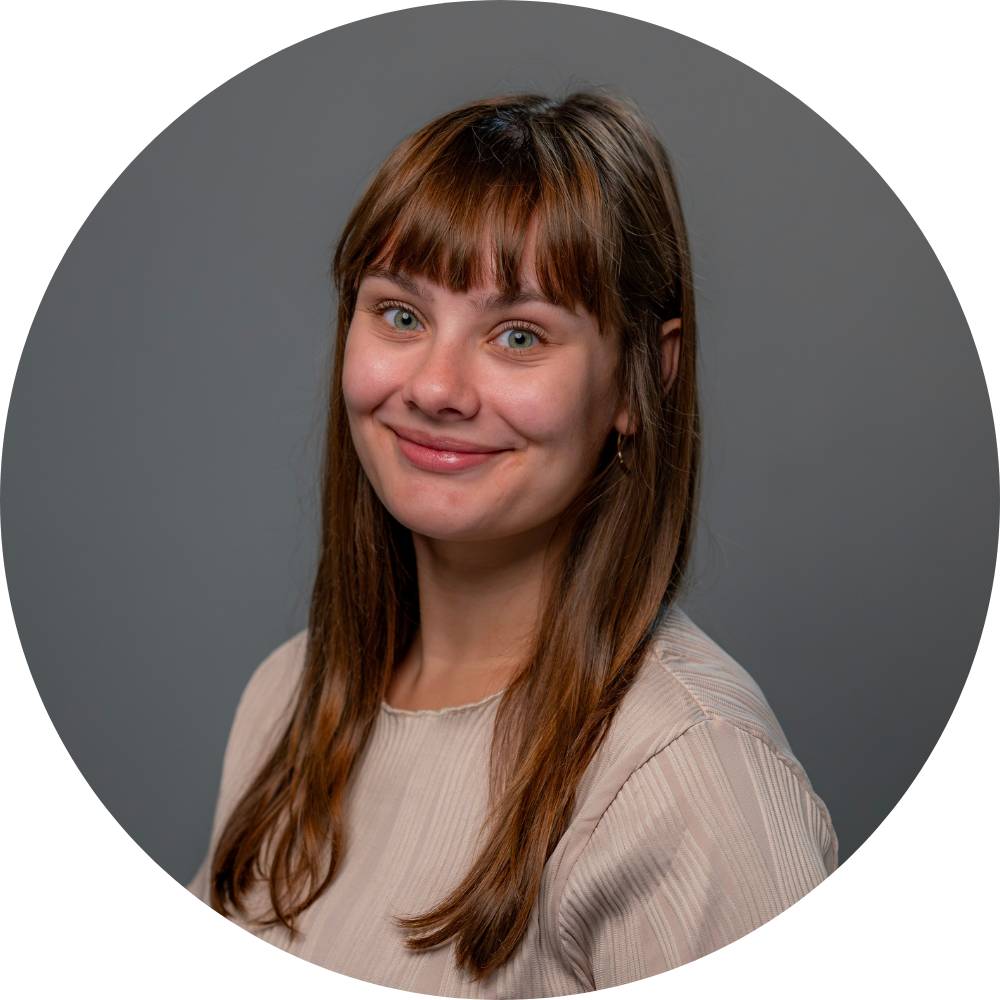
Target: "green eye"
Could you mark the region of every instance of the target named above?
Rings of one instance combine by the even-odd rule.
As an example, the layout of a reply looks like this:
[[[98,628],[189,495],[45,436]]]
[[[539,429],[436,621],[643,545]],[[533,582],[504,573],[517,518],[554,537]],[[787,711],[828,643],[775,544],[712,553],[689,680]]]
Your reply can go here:
[[[400,307],[390,306],[383,310],[384,313],[396,313],[395,317],[389,320],[390,324],[394,326],[394,328],[405,331],[412,330],[419,326],[419,322],[414,314],[408,310]]]
[[[532,338],[536,343],[539,339],[538,335],[530,330],[522,328],[512,327],[498,335],[502,338],[511,334],[511,339],[507,345],[502,345],[514,350],[520,350],[536,346],[527,339]]]

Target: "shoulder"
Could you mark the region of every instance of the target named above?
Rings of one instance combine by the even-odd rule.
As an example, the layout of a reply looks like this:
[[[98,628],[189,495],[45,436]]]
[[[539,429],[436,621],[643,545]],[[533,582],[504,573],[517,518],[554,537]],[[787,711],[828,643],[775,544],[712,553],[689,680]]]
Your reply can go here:
[[[582,831],[571,857],[565,857],[553,898],[552,924],[564,963],[589,989],[600,989],[651,976],[699,958],[758,928],[810,892],[837,867],[837,839],[827,810],[805,779],[774,746],[726,718],[707,718],[694,724],[632,771],[587,829]]]
[[[626,785],[654,797],[660,791],[648,782],[651,775],[667,781],[665,769],[685,767],[686,788],[693,793],[699,783],[725,790],[731,803],[747,802],[750,794],[766,796],[794,792],[824,828],[822,835],[836,853],[836,838],[828,809],[818,796],[759,685],[743,667],[675,604],[663,611],[655,626],[645,659],[613,719],[607,735],[580,783],[573,822],[576,845],[588,837]]]
[[[293,695],[304,667],[308,632],[303,629],[285,640],[267,654],[253,670],[240,696],[237,712],[250,719],[260,720],[285,704]]]
[[[304,666],[308,632],[303,629],[285,640],[265,655],[254,668],[240,695],[233,720],[226,750],[224,770],[234,777],[237,771],[244,771],[259,763],[277,735],[278,731],[288,718]]]
[[[790,783],[818,811],[835,843],[829,812],[817,794],[759,684],[737,660],[699,627],[683,609],[673,604],[662,614],[655,627],[648,655],[616,718],[616,740],[621,749],[621,760],[615,770],[621,782],[654,756],[662,761],[677,759],[701,746],[706,754],[698,759],[702,768],[713,767],[711,777],[739,788],[753,778],[761,794],[769,790],[763,786]],[[708,753],[710,743],[716,754]]]
[[[739,733],[741,739],[752,738],[805,781],[809,781],[763,691],[749,672],[675,604],[666,609],[656,623],[646,657],[612,724],[596,769],[607,773],[613,786],[619,787],[632,771],[696,726],[713,731]]]
[[[307,630],[302,630],[279,644],[260,660],[253,669],[240,695],[225,746],[219,788],[214,811],[208,850],[202,864],[188,888],[206,902],[208,872],[211,858],[224,822],[248,787],[287,723],[304,662],[307,642]]]
[[[838,842],[829,812],[814,789],[753,677],[675,606],[657,624],[648,657],[614,720],[608,748],[598,754],[567,835],[555,879],[552,916],[565,959],[582,980],[598,988],[649,976],[700,956],[757,927],[804,895],[837,867]],[[641,942],[634,955],[629,946]]]
[[[629,729],[645,717],[654,731],[660,730],[664,746],[691,725],[710,720],[723,720],[772,743],[779,752],[792,754],[787,739],[762,690],[748,671],[697,625],[683,609],[674,604],[661,617],[654,631],[648,654],[623,710]]]

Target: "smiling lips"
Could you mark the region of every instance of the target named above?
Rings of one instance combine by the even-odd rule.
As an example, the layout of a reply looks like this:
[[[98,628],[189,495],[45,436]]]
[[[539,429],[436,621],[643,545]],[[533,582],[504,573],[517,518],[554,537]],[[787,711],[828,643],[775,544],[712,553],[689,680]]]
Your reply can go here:
[[[451,439],[434,438],[417,432],[404,432],[422,440],[411,440],[392,427],[401,452],[413,465],[425,471],[440,472],[455,472],[483,464],[496,455],[501,454],[507,449],[484,450],[481,446],[461,442]]]

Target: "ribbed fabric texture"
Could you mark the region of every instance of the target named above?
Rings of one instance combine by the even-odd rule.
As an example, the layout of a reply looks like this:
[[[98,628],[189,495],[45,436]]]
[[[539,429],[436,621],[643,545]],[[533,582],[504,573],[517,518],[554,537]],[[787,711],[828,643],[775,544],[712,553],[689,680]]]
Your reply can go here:
[[[632,982],[696,959],[752,931],[794,903],[838,866],[838,842],[829,812],[814,790],[755,680],[674,604],[658,619],[651,650],[578,790],[575,816],[548,861],[528,932],[510,959],[492,977],[477,984],[453,963],[452,941],[430,952],[407,952],[390,916],[421,913],[443,898],[471,866],[487,803],[488,753],[500,692],[473,704],[440,710],[405,711],[383,704],[347,799],[347,848],[341,869],[325,894],[299,918],[303,936],[292,942],[282,927],[252,931],[265,940],[331,970],[374,983],[439,996],[526,998],[567,995]],[[303,630],[274,650],[254,672],[239,703],[228,741],[208,853],[188,889],[208,902],[208,863],[224,820],[286,723],[304,658],[306,634]]]

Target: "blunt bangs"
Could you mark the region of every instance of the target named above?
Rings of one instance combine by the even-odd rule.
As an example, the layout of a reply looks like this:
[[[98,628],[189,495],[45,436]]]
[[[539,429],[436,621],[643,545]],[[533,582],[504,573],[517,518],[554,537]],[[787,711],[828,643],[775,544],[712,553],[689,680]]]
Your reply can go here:
[[[367,268],[378,267],[424,277],[457,293],[494,282],[502,293],[514,296],[519,290],[528,226],[537,221],[534,268],[540,291],[554,303],[571,310],[581,307],[596,317],[602,334],[621,323],[615,273],[622,236],[608,210],[595,162],[574,139],[561,133],[556,125],[514,117],[501,109],[460,122],[430,144],[419,133],[404,142],[373,180],[371,202],[360,211],[344,243],[343,285],[352,300]]]

